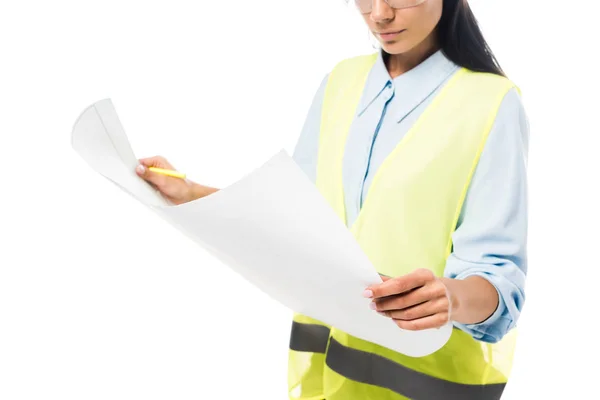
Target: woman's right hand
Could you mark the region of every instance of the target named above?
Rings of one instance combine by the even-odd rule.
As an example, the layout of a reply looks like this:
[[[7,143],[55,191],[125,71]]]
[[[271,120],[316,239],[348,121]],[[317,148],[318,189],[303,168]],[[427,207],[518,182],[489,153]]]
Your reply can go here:
[[[149,170],[148,168],[153,167],[164,169],[176,170],[163,156],[153,156],[155,157],[144,158],[139,160],[140,163],[136,169],[136,173],[160,192],[162,196],[174,204],[178,205],[201,198],[218,190],[197,184],[187,179],[183,179],[174,177],[166,176]]]

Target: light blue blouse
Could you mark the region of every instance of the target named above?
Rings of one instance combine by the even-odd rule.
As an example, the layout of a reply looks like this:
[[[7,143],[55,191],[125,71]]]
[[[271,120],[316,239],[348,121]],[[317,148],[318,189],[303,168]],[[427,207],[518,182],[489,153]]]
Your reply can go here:
[[[493,343],[501,339],[516,323],[524,302],[524,287],[527,268],[526,246],[527,234],[527,189],[526,172],[529,132],[529,124],[519,94],[514,88],[504,98],[474,175],[453,238],[453,251],[446,262],[445,277],[463,279],[476,274],[489,280],[497,290],[501,301],[494,314],[483,323],[467,325],[455,323],[456,327],[469,333],[477,340]],[[378,168],[445,83],[460,68],[439,51],[411,70],[392,79],[385,66],[381,51],[368,77],[346,144],[343,169],[343,178],[348,226],[352,225],[357,216]],[[314,183],[316,180],[317,155],[322,102],[328,73],[316,93],[292,157]]]

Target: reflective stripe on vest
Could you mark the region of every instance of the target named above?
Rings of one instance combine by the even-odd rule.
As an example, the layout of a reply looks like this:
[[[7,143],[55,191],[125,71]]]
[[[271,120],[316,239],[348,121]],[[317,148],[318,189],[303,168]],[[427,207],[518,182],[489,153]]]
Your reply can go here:
[[[326,326],[315,324],[305,324],[293,321],[289,348],[292,350],[302,352],[325,353],[328,343],[330,333],[330,329]]]
[[[452,237],[469,184],[502,99],[514,85],[504,77],[460,69],[450,79],[375,173],[369,192],[353,225],[349,228],[365,253],[379,273],[393,277],[407,274],[418,268],[429,268],[437,276],[443,276],[446,260],[452,250]],[[290,342],[289,373],[290,398],[339,400],[462,399],[494,400],[499,398],[510,372],[516,334],[514,330],[499,343],[493,345],[477,341],[465,332],[455,329],[448,343],[434,354],[419,358],[412,358],[363,340],[296,313]],[[336,66],[329,76],[323,102],[316,185],[338,216],[346,223],[342,173],[345,144],[369,72],[378,54],[373,54],[345,60]]]
[[[293,320],[289,346],[288,377],[289,398],[293,399],[312,400],[324,400],[324,395],[323,379],[325,364],[325,355],[330,333],[330,327],[320,321],[295,312]]]
[[[385,388],[411,399],[426,400],[478,400],[487,399],[492,400],[500,399],[505,386],[504,383],[485,385],[472,385],[456,383],[432,377],[412,370],[378,355],[349,348],[332,339],[329,345],[326,357],[326,365],[335,372],[349,379],[362,383]]]
[[[476,385],[460,384],[428,376],[405,367],[378,355],[350,348],[342,345],[333,338],[329,344],[330,335],[330,329],[321,325],[299,323],[294,321],[290,341],[290,349],[303,352],[323,353],[327,352],[325,362],[328,368],[343,376],[358,382],[377,386],[391,390],[410,399],[429,400],[438,400],[442,392],[445,400],[461,400],[500,399],[505,387],[504,383],[484,385]]]

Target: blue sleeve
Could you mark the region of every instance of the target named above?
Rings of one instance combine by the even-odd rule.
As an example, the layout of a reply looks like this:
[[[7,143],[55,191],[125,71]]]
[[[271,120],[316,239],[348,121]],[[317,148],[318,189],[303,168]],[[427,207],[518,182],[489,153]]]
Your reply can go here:
[[[498,342],[517,322],[525,299],[524,288],[527,269],[527,176],[526,172],[529,134],[528,121],[518,92],[513,88],[504,98],[472,179],[453,238],[453,251],[447,260],[445,276],[449,278],[462,279],[475,275],[485,278],[498,290],[499,304],[493,315],[481,323],[466,325],[455,323],[456,327],[472,335],[475,339],[490,343]]]
[[[322,106],[325,89],[328,77],[328,73],[323,79],[318,89],[315,94],[303,127],[293,153],[293,159],[312,181],[316,182],[317,163]]]

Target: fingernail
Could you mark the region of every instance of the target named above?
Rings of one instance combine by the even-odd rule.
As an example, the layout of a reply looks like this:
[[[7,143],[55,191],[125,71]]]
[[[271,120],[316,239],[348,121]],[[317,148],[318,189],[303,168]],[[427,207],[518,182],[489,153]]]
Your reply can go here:
[[[371,302],[370,304],[370,308],[373,310],[376,310],[377,308],[376,304],[375,302]]]
[[[143,174],[145,171],[145,167],[142,165],[138,165],[136,168],[137,172],[141,174]]]
[[[366,298],[371,298],[373,296],[373,292],[372,291],[367,289],[363,292],[363,296]]]

